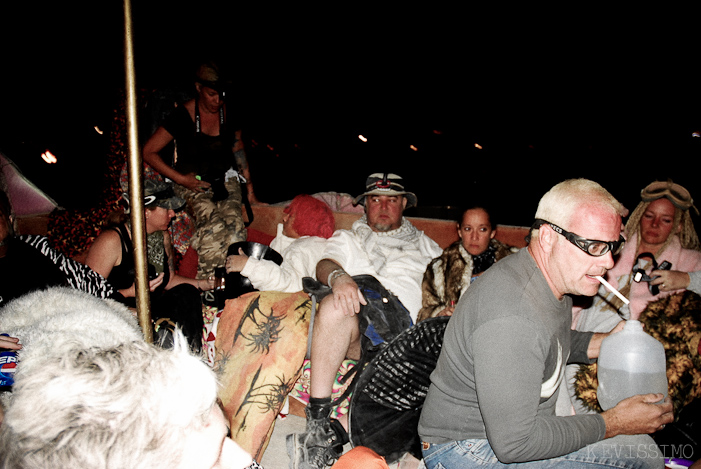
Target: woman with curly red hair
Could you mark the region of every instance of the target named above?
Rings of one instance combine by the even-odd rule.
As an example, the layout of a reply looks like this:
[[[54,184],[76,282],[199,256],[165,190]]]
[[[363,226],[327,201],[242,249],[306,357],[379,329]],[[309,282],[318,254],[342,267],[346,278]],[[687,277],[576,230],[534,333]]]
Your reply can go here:
[[[326,203],[309,195],[303,194],[295,197],[284,210],[282,221],[278,226],[277,235],[271,242],[270,246],[284,257],[282,264],[278,265],[270,260],[250,258],[240,250],[238,255],[227,256],[226,267],[227,272],[239,272],[250,280],[253,287],[259,291],[297,292],[302,290],[302,277],[316,277],[316,265],[323,253],[326,240],[334,233],[335,221],[332,211]]]

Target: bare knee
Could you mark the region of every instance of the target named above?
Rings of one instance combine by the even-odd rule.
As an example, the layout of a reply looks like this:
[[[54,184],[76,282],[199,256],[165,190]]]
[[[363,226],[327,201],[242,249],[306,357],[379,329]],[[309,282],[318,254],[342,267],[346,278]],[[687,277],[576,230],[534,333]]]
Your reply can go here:
[[[333,296],[329,295],[321,301],[314,323],[313,336],[314,334],[314,342],[328,344],[333,343],[337,345],[348,345],[347,357],[355,359],[359,358],[360,344],[359,320],[357,314],[351,315],[345,314],[341,309],[334,306]]]
[[[328,294],[320,303],[317,313],[316,321],[335,325],[338,327],[345,327],[349,328],[354,326],[356,330],[359,322],[357,314],[349,315],[345,314],[343,310],[335,306],[333,296]]]

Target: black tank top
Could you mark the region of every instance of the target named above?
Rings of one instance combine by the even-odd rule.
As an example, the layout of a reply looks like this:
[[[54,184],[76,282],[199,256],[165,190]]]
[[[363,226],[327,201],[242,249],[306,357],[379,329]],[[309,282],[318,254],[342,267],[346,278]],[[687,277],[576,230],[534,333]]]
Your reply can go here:
[[[134,283],[135,273],[132,242],[126,227],[123,223],[119,225],[111,228],[109,228],[118,233],[121,241],[122,251],[122,255],[120,264],[113,267],[107,280],[117,289],[124,289],[128,288]],[[168,268],[168,260],[167,255],[164,251],[163,257],[164,261],[163,271],[165,276],[163,282],[151,295],[157,294],[161,295],[170,279],[170,272]],[[156,270],[154,266],[149,264],[148,268],[149,274],[149,279],[152,279],[155,274]]]

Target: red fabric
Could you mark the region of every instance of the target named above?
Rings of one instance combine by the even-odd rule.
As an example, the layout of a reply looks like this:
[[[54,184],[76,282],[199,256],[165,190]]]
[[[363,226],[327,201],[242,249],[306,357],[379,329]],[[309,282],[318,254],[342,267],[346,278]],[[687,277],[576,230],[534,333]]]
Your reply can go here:
[[[268,246],[275,236],[267,234],[258,230],[250,228],[247,228],[247,241],[254,242]]]
[[[197,272],[198,260],[198,256],[196,251],[190,246],[182,258],[178,267],[178,274],[188,278],[196,279]]]

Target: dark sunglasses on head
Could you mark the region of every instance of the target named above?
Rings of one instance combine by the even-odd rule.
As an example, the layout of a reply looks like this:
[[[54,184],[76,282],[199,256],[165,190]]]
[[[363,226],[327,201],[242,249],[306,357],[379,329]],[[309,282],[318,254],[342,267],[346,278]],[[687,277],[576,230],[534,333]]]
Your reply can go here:
[[[540,219],[536,219],[531,229],[537,229],[543,225],[547,225],[574,245],[591,256],[599,257],[611,252],[613,256],[618,254],[625,243],[623,236],[620,236],[618,241],[604,241],[587,239],[573,233],[565,230],[554,224],[545,220]]]

